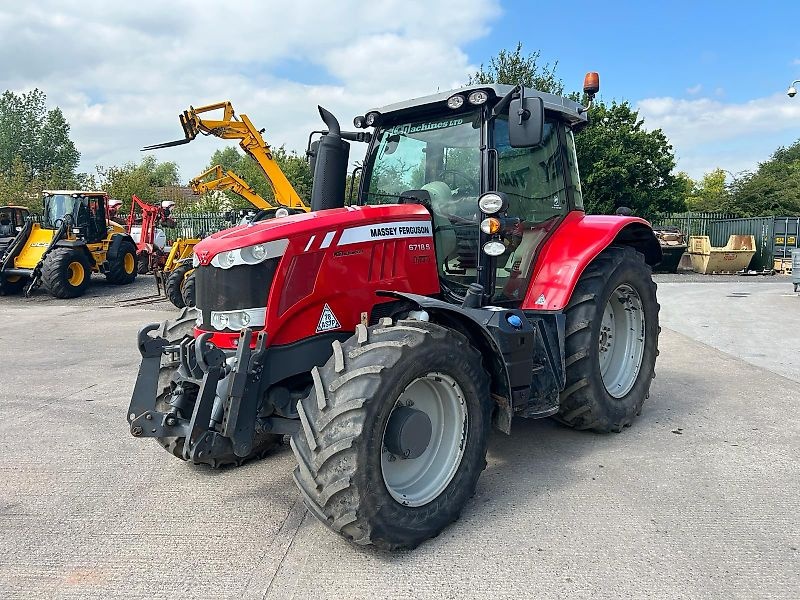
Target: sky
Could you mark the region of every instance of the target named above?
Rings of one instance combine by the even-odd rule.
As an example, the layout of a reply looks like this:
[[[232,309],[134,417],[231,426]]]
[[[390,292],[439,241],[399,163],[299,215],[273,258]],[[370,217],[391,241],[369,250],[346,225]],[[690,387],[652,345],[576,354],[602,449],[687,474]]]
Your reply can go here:
[[[0,77],[0,88],[22,93],[36,87],[46,93],[49,107],[60,106],[71,125],[71,137],[81,153],[80,171],[93,173],[98,165],[109,166],[140,160],[142,146],[183,137],[177,117],[183,109],[230,99],[237,112],[248,114],[270,144],[303,152],[309,131],[320,128],[317,103],[333,111],[345,125],[370,108],[462,85],[478,66],[503,48],[511,49],[521,40],[525,51],[540,51],[542,62],[556,63],[567,90],[580,90],[585,71],[600,72],[602,100],[626,100],[638,108],[648,129],[662,128],[674,147],[678,168],[697,178],[719,166],[734,175],[755,168],[778,148],[800,139],[800,95],[792,100],[785,93],[792,80],[800,78],[800,1],[778,0],[758,3],[673,0],[669,2],[624,1],[555,3],[536,0],[469,0],[426,2],[407,0],[323,0],[173,1],[41,0],[28,3],[0,0],[0,54],[5,58]],[[213,151],[231,144],[215,138],[198,138],[193,143],[154,153],[159,161],[176,161],[184,182],[203,171]],[[361,158],[363,146],[353,146],[350,159]]]

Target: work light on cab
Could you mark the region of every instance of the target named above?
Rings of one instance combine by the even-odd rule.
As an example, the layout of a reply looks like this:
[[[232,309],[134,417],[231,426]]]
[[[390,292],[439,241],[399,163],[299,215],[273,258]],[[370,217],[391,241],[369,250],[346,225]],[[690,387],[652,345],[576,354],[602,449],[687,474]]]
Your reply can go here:
[[[483,245],[483,252],[489,256],[495,257],[502,255],[505,251],[505,246],[502,242],[498,241],[490,241]]]
[[[486,91],[482,90],[476,90],[469,94],[468,99],[469,103],[475,105],[481,105],[486,103],[488,99],[488,95]]]
[[[508,205],[507,200],[503,194],[495,192],[484,193],[480,198],[478,202],[480,210],[485,214],[489,215],[497,213],[506,209]]]
[[[465,100],[463,96],[459,94],[457,94],[450,97],[447,101],[447,106],[452,109],[456,109],[461,108],[464,104]]]

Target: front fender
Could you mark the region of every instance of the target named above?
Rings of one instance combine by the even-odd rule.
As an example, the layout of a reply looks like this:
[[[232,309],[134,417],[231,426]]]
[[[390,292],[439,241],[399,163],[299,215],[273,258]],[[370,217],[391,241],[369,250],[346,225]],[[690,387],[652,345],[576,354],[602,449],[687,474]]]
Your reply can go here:
[[[537,257],[531,284],[522,304],[522,309],[556,311],[564,309],[569,302],[576,284],[584,270],[603,250],[613,244],[632,246],[645,256],[645,261],[651,266],[659,263],[662,258],[662,251],[650,224],[643,219],[634,217],[596,215],[586,215],[578,210],[567,215],[555,232],[545,241]]]
[[[379,295],[406,300],[429,313],[431,321],[464,334],[481,354],[491,379],[490,387],[493,399],[498,407],[494,419],[495,427],[506,433],[510,433],[511,418],[516,410],[529,403],[533,365],[533,350],[536,330],[520,309],[501,309],[497,310],[464,308],[437,299],[411,293],[393,292],[379,292]],[[507,319],[512,313],[519,318],[519,327],[512,327]]]
[[[126,241],[128,241],[135,246],[136,245],[131,236],[126,234],[114,234],[112,237],[107,254],[107,259],[110,261],[116,260],[118,257],[120,246]]]

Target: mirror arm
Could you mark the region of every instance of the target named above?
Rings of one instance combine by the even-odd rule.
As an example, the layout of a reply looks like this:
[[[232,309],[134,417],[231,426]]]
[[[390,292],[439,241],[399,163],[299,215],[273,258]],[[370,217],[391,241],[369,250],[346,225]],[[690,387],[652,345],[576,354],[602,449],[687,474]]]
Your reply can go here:
[[[523,86],[518,84],[513,88],[497,103],[493,107],[489,120],[491,121],[498,117],[504,111],[511,101],[518,93],[520,97],[524,97],[524,90]]]

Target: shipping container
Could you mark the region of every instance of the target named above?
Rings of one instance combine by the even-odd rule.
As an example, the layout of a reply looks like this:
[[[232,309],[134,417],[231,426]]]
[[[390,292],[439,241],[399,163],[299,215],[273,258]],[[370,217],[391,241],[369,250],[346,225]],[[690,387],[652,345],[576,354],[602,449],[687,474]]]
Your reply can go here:
[[[776,265],[776,261],[784,258],[790,263],[792,250],[799,247],[800,229],[800,216],[788,217],[764,217],[729,219],[721,220],[712,222],[709,226],[711,242],[713,246],[723,246],[731,235],[754,235],[756,242],[756,253],[751,262],[749,268],[753,270],[773,269]]]

